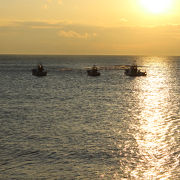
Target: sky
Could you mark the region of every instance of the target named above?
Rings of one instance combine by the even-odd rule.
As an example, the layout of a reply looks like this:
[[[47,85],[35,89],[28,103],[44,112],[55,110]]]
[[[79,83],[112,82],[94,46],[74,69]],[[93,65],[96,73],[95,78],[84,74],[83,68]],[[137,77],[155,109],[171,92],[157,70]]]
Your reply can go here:
[[[56,54],[79,55],[147,55],[166,55],[175,56],[180,55],[180,0],[0,0],[0,54]]]

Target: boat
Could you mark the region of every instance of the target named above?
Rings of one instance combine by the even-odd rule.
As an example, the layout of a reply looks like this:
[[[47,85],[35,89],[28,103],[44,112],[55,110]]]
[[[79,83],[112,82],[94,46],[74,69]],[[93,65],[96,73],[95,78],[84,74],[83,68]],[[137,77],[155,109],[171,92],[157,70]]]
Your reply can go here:
[[[43,65],[42,64],[38,64],[37,68],[36,69],[32,69],[32,75],[37,76],[46,76],[47,75],[47,71],[45,71]]]
[[[99,72],[97,67],[94,65],[91,69],[87,70],[87,74],[90,76],[100,76],[100,72]]]
[[[135,76],[133,77],[138,76],[146,76],[147,74],[147,73],[142,71],[137,68],[137,65],[133,65],[131,66],[127,69],[125,69],[125,75],[130,76]]]

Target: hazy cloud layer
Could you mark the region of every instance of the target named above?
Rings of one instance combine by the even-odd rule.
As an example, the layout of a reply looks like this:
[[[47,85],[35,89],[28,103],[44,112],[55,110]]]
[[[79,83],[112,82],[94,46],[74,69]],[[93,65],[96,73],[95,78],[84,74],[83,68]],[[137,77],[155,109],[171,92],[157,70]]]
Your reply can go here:
[[[166,53],[166,55],[170,55],[168,50],[174,54],[179,54],[180,36],[180,24],[169,24],[161,26],[125,26],[106,28],[108,27],[88,26],[65,21],[56,21],[52,22],[44,21],[13,21],[15,22],[10,22],[5,25],[3,24],[0,25],[0,41],[3,42],[0,46],[0,53],[5,53],[12,52],[21,53],[22,48],[24,53],[44,53],[77,54],[148,54],[156,53],[160,55]]]

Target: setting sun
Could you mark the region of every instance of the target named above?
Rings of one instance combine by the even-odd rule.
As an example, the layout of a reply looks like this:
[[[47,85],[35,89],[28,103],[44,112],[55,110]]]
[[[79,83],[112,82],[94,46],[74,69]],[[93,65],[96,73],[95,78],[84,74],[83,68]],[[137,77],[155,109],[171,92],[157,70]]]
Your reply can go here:
[[[172,1],[173,0],[141,0],[141,2],[144,8],[145,8],[152,13],[160,13],[165,12],[170,8]]]

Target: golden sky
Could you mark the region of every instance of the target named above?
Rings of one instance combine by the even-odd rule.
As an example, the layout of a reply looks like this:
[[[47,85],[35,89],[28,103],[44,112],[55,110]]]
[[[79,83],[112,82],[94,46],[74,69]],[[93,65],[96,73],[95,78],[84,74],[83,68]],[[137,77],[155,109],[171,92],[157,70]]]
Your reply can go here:
[[[6,54],[10,53],[17,54],[91,54],[126,55],[180,55],[179,47],[180,43],[180,0],[0,0],[0,54]]]

